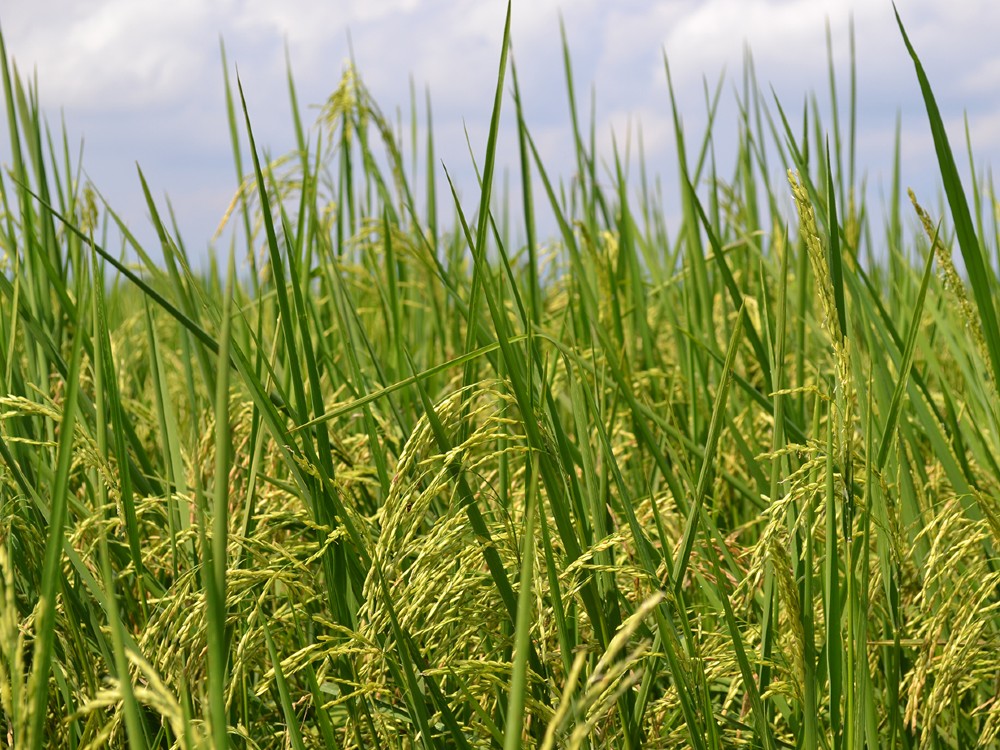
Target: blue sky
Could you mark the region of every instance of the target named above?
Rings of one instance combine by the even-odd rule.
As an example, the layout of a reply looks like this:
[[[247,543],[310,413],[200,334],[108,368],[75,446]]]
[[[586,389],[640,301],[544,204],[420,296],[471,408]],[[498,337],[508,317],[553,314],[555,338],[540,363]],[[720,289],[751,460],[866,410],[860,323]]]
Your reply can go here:
[[[42,104],[54,124],[63,116],[72,144],[84,139],[84,167],[91,180],[141,237],[152,237],[134,165],[138,161],[158,198],[169,194],[190,251],[204,250],[236,187],[225,116],[219,39],[224,38],[231,64],[238,64],[258,142],[275,155],[291,150],[292,136],[285,84],[286,41],[303,107],[321,104],[338,83],[348,54],[349,30],[361,74],[385,113],[408,107],[410,80],[432,92],[438,157],[470,192],[473,178],[463,129],[468,128],[477,157],[481,159],[495,83],[505,0],[170,0],[0,0],[0,22],[8,48],[22,72],[37,70]],[[896,111],[903,116],[903,180],[934,204],[935,169],[931,142],[915,78],[894,22],[891,3],[878,0],[666,0],[513,0],[513,42],[530,127],[551,171],[568,178],[573,170],[559,34],[561,12],[573,57],[579,100],[589,108],[590,89],[595,90],[599,142],[608,150],[612,128],[622,139],[629,122],[642,121],[649,170],[672,186],[677,174],[662,54],[667,51],[686,129],[697,134],[704,122],[704,78],[714,85],[723,69],[737,82],[745,45],[752,48],[760,84],[772,86],[787,109],[798,112],[809,90],[827,102],[825,26],[829,21],[842,98],[846,97],[849,19],[853,16],[857,42],[859,101],[858,162],[868,174],[868,196],[877,203],[881,184],[888,180]],[[898,0],[899,9],[928,73],[954,140],[963,137],[963,112],[967,112],[977,161],[982,167],[995,162],[1000,151],[1000,49],[994,39],[1000,24],[1000,3],[974,0]],[[716,139],[726,171],[725,136],[735,132],[732,86],[726,86]],[[510,133],[501,142],[500,162],[515,164],[516,152]],[[675,192],[667,190],[667,216],[676,212]],[[4,133],[0,162],[9,163],[9,147]],[[312,122],[317,110],[306,108],[305,121]]]

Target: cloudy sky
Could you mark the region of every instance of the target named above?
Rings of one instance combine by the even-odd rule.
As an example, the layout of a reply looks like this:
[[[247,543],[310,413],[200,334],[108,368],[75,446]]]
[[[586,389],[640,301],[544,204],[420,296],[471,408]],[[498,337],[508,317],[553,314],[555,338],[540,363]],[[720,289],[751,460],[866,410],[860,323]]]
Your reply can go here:
[[[0,24],[8,49],[22,72],[37,71],[42,103],[53,124],[63,115],[72,143],[85,142],[84,168],[95,184],[142,237],[151,237],[135,168],[138,161],[157,196],[170,195],[189,250],[204,250],[235,189],[224,103],[219,41],[224,39],[230,62],[239,67],[258,141],[276,155],[292,148],[285,82],[286,42],[302,106],[321,104],[340,80],[351,37],[360,72],[385,112],[408,107],[410,79],[432,93],[438,156],[470,191],[473,178],[463,128],[468,128],[477,157],[482,158],[497,69],[506,0],[32,0],[0,0]],[[686,129],[696,134],[704,122],[704,78],[714,84],[724,69],[737,81],[745,46],[751,47],[762,86],[769,83],[789,110],[799,111],[806,92],[815,91],[827,102],[825,24],[829,21],[838,73],[846,96],[850,18],[854,18],[859,76],[859,164],[869,175],[869,194],[874,201],[888,178],[896,111],[903,116],[904,182],[928,193],[925,203],[935,202],[932,147],[916,81],[887,0],[514,0],[512,37],[530,126],[551,170],[565,177],[573,173],[559,34],[561,13],[573,57],[579,99],[588,107],[591,87],[595,90],[599,133],[606,144],[614,127],[622,138],[629,121],[642,120],[649,168],[671,186],[676,178],[669,104],[661,55],[668,55]],[[1000,156],[1000,52],[994,33],[1000,26],[1000,4],[989,0],[896,0],[929,76],[954,139],[961,138],[963,112],[968,114],[976,158],[985,167]],[[732,87],[725,89],[716,143],[733,131]],[[513,165],[517,158],[509,139],[500,160]],[[6,132],[0,145],[0,162],[10,163]]]

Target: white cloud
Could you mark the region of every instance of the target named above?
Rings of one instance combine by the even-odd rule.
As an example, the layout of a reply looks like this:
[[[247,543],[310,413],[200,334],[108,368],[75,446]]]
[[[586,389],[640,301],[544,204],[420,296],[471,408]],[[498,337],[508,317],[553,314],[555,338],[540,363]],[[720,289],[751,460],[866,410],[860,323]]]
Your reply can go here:
[[[43,2],[15,6],[18,11],[4,16],[4,30],[10,49],[24,72],[36,68],[47,99],[69,108],[104,110],[136,109],[178,99],[197,84],[207,62],[213,59],[212,41],[215,37],[212,28],[218,19],[211,3],[204,4],[196,0],[174,0],[170,3],[131,2],[127,0],[106,0],[88,3]]]
[[[141,225],[144,206],[136,196],[133,160],[142,162],[157,190],[178,194],[195,181],[200,200],[177,204],[194,218],[179,217],[197,245],[210,236],[233,183],[218,48],[220,34],[225,39],[230,63],[238,63],[258,141],[278,153],[291,145],[284,62],[287,41],[302,107],[322,102],[339,81],[350,31],[363,76],[386,113],[408,108],[411,73],[421,99],[427,85],[434,101],[439,157],[447,161],[454,175],[472,185],[462,122],[468,123],[478,158],[495,85],[506,0],[186,0],[39,0],[6,3],[2,32],[23,73],[37,66],[43,106],[64,109],[71,137],[88,136],[87,164],[114,204],[132,206],[132,223]],[[553,174],[568,178],[574,170],[559,33],[560,8],[573,58],[578,108],[585,123],[589,115],[591,86],[596,87],[598,136],[606,149],[610,132],[641,118],[650,167],[671,181],[673,132],[661,53],[666,50],[688,133],[697,133],[704,122],[703,75],[713,87],[723,67],[730,73],[719,121],[719,147],[735,121],[732,92],[741,68],[745,43],[751,46],[761,87],[773,86],[789,109],[797,111],[807,91],[815,91],[822,104],[827,100],[825,25],[829,18],[842,104],[846,97],[849,19],[853,13],[857,42],[861,163],[885,161],[896,109],[903,109],[906,132],[926,129],[919,93],[888,2],[851,0],[627,0],[514,0],[512,35],[527,117]],[[969,106],[974,143],[986,159],[1000,151],[1000,108],[995,95],[1000,82],[1000,54],[992,36],[1000,24],[1000,5],[984,0],[900,0],[897,4],[950,122],[961,124],[961,108]],[[929,156],[917,147],[906,168],[933,174]],[[516,148],[507,136],[501,159],[516,164]]]

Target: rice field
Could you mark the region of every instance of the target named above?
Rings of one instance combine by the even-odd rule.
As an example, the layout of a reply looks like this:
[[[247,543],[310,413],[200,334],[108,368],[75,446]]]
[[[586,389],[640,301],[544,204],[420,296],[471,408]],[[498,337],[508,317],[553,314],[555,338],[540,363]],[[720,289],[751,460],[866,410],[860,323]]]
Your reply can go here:
[[[351,67],[313,124],[303,121],[290,75],[295,152],[264,160],[237,79],[225,79],[235,171],[243,178],[225,220],[230,232],[206,268],[188,254],[171,211],[141,182],[160,247],[144,247],[81,174],[65,135],[44,125],[35,86],[17,76],[0,41],[11,159],[0,182],[0,746],[12,748],[733,748],[960,748],[1000,746],[1000,328],[996,310],[1000,207],[991,182],[964,185],[928,80],[900,24],[923,94],[945,197],[907,195],[898,171],[884,210],[866,195],[854,155],[855,111],[836,111],[831,131],[814,105],[787,112],[744,70],[736,163],[716,166],[711,133],[676,133],[682,205],[674,228],[639,153],[639,179],[629,178],[624,153],[596,154],[592,124],[571,111],[577,173],[551,174],[526,125],[509,50],[509,23],[502,37],[489,140],[474,145],[481,190],[462,199],[436,168],[430,107],[403,128],[386,118]],[[504,211],[495,173],[499,121],[516,124],[521,199]],[[575,101],[570,54],[566,53],[566,90]],[[543,216],[554,218],[555,236],[539,236]]]

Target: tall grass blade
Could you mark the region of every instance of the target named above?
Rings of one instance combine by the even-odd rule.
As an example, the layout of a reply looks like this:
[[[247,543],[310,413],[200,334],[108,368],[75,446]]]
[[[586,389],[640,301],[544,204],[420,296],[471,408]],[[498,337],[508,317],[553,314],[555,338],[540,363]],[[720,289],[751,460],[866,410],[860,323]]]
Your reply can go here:
[[[998,323],[995,302],[996,280],[977,237],[970,211],[941,115],[928,79],[918,56],[906,32],[894,3],[894,10],[898,26],[907,50],[913,62],[927,113],[943,184],[956,234],[979,313],[991,368],[993,385],[1000,384],[1000,327]]]

